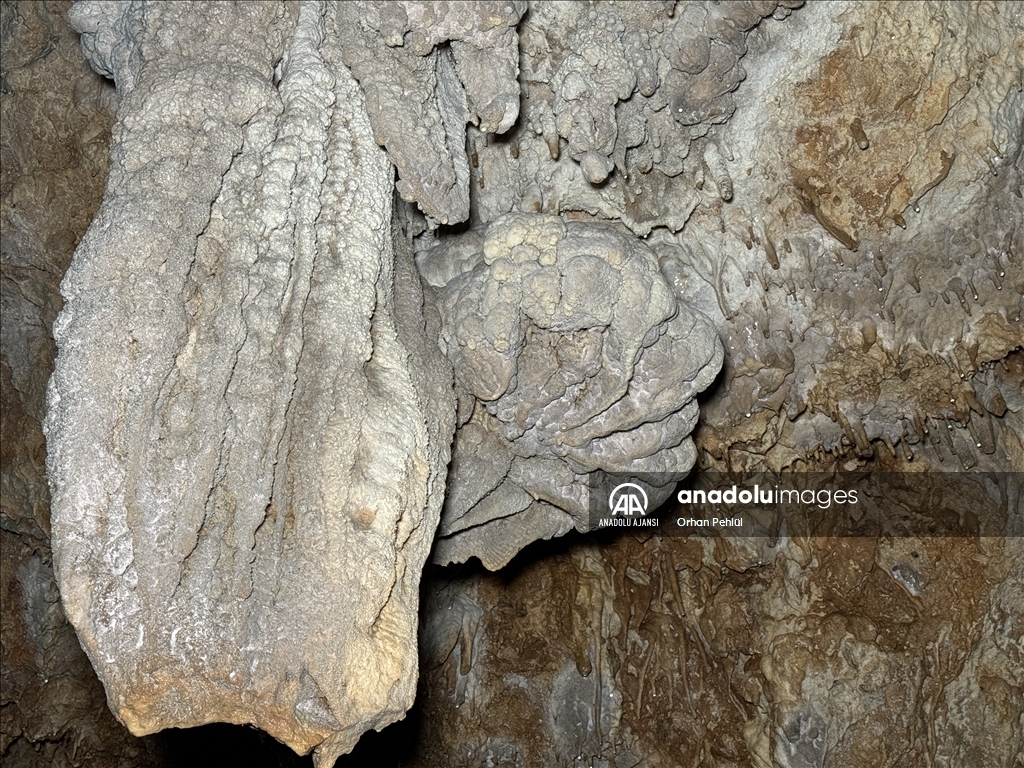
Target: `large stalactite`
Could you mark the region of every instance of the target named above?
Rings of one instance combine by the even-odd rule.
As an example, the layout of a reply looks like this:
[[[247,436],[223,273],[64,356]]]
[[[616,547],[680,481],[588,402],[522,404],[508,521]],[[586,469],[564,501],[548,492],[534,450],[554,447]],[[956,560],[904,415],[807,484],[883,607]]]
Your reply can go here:
[[[59,352],[48,396],[48,473],[52,490],[54,566],[66,611],[107,690],[112,710],[136,734],[215,721],[254,723],[302,753],[316,746],[318,759],[329,765],[369,728],[380,728],[403,715],[414,695],[419,578],[440,510],[454,413],[449,373],[416,310],[422,301],[407,248],[394,244],[391,222],[392,167],[374,139],[357,83],[337,60],[335,19],[321,3],[212,5],[201,15],[184,5],[78,5],[71,12],[96,68],[113,74],[121,96],[105,199],[61,284],[65,305],[54,329]]]

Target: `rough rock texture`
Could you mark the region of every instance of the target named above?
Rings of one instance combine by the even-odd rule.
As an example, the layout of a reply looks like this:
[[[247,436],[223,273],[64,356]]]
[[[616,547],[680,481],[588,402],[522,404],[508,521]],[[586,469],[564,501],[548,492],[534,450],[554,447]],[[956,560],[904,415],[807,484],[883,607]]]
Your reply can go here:
[[[759,56],[758,76],[749,76],[722,145],[731,146],[731,177],[739,180],[731,204],[698,208],[689,224],[699,245],[685,258],[700,277],[691,282],[693,292],[708,296],[713,285],[719,307],[704,307],[722,325],[727,351],[726,388],[707,411],[705,445],[718,465],[802,468],[814,452],[824,461],[865,460],[878,451],[953,469],[1024,470],[1024,411],[986,408],[978,397],[993,365],[1008,373],[1024,342],[1024,219],[1021,206],[1024,22],[1015,4],[922,6],[898,4],[844,6],[842,15],[815,4],[757,38],[748,57]],[[758,139],[770,130],[789,138],[780,145]]]
[[[729,96],[736,113],[691,142],[671,186],[643,167],[604,163],[609,178],[596,187],[549,139],[559,101],[524,99],[524,126],[501,142],[476,142],[475,215],[485,222],[518,210],[619,220],[668,258],[666,276],[679,294],[718,324],[725,344],[725,374],[704,405],[695,437],[701,469],[762,470],[998,471],[1019,473],[1006,479],[1006,511],[1020,519],[1024,423],[1024,241],[1022,186],[1024,16],[1017,4],[813,3],[782,20],[764,20],[745,37],[747,79]],[[618,539],[548,547],[496,574],[443,572],[433,581],[425,624],[420,747],[407,764],[593,766],[714,764],[727,766],[966,765],[1019,766],[1024,749],[1024,607],[1020,539]],[[522,26],[524,93],[546,78],[564,20],[579,8],[547,5]],[[606,3],[573,17],[598,36],[665,8]],[[675,16],[697,20],[740,4],[677,5]],[[645,21],[652,50],[671,51],[667,29]]]
[[[862,461],[880,449],[907,459],[924,451],[932,462],[959,468],[1024,469],[1023,416],[993,396],[994,367],[1012,381],[1015,350],[1022,346],[1021,114],[1022,31],[1015,5],[939,4],[931,12],[914,3],[821,5],[763,21],[742,3],[693,3],[675,9],[659,4],[544,5],[532,9],[521,26],[524,99],[522,122],[501,141],[488,141],[470,132],[474,218],[486,223],[514,211],[615,220],[647,239],[662,258],[671,257],[670,281],[686,302],[703,310],[721,330],[727,353],[723,386],[709,402],[700,433],[708,467],[802,469],[835,463],[852,451]],[[627,152],[602,184],[592,184],[582,166],[559,151],[564,141],[547,128],[558,123],[559,100],[542,96],[563,58],[562,35],[604,39],[608,30],[642,26],[660,71],[669,66],[684,19],[695,29],[724,13],[737,17],[714,22],[714,29],[748,30],[730,41],[744,52],[748,77],[730,95],[736,114],[686,129],[674,123],[674,147],[651,133],[652,113],[634,141],[655,159],[632,166]],[[615,135],[628,134],[622,115],[634,101],[657,98],[638,91],[616,107]],[[660,164],[671,155],[680,161],[670,174]],[[596,62],[616,61],[606,49]]]
[[[432,225],[464,222],[469,216],[468,162],[465,152],[465,125],[470,121],[485,133],[503,133],[515,123],[519,110],[519,48],[515,28],[527,5],[521,0],[492,0],[470,3],[447,0],[403,0],[390,4],[363,0],[338,4],[337,17],[343,59],[362,87],[375,138],[388,152],[400,175],[396,186],[405,201],[416,201]]]
[[[45,445],[41,427],[45,406],[45,385],[56,353],[49,330],[61,304],[58,286],[74,249],[98,208],[105,180],[114,95],[112,87],[92,71],[82,57],[77,36],[64,19],[71,2],[0,4],[0,228],[0,315],[0,418],[0,467],[2,474],[0,513],[0,761],[6,766],[132,765],[141,767],[162,764],[162,750],[156,740],[131,738],[104,705],[104,692],[62,611],[49,546],[50,514],[45,472]]]
[[[695,462],[696,453],[689,436],[698,418],[696,395],[710,384],[721,368],[722,346],[708,319],[679,302],[659,270],[657,256],[641,242],[604,224],[566,223],[556,216],[510,214],[491,222],[487,229],[452,238],[416,257],[425,282],[437,288],[442,321],[441,343],[455,369],[460,416],[446,502],[434,558],[441,563],[462,562],[475,554],[490,569],[500,568],[530,541],[564,534],[570,528],[589,529],[590,474],[600,471],[658,478],[651,504],[659,504]]]
[[[111,709],[135,734],[214,721],[252,723],[328,766],[366,731],[399,719],[413,702],[419,578],[440,512],[453,418],[450,372],[424,328],[421,295],[405,240],[392,245],[392,166],[374,140],[358,86],[340,60],[336,16],[319,3],[208,4],[200,15],[184,4],[82,4],[70,14],[98,71],[113,73],[121,97],[105,200],[62,283],[65,305],[53,331],[59,352],[47,399],[48,470],[53,499],[53,559],[65,609],[106,688]]]
[[[425,30],[463,4],[363,4],[355,24],[324,32],[350,41],[339,50],[319,47],[327,62],[361,63],[369,126],[426,216],[398,202],[396,252],[442,248],[450,254],[446,286],[480,250],[463,230],[430,227],[458,220],[467,189],[471,232],[481,232],[510,214],[535,214],[645,237],[674,293],[710,318],[724,338],[725,374],[703,400],[694,439],[700,469],[1024,470],[1024,276],[1021,208],[1024,18],[1016,3],[815,2],[790,11],[789,3],[615,2],[493,5],[494,33],[456,21]],[[626,766],[1019,766],[1024,747],[1022,548],[1021,539],[753,540],[591,539],[541,545],[493,576],[468,566],[434,573],[423,589],[421,706],[409,729],[383,733],[385,745],[410,737],[400,765]],[[48,502],[41,479],[43,390],[54,352],[47,329],[60,304],[53,287],[95,206],[107,159],[100,103],[72,63],[56,4],[3,5],[3,663],[0,755],[5,765],[154,764],[157,743],[118,733],[60,611],[48,562]],[[288,211],[304,210],[297,180],[253,196],[230,174],[197,264],[191,296],[143,292],[138,283],[160,284],[151,270],[122,274],[139,316],[157,309],[153,296],[205,319],[230,336],[241,327],[226,307],[255,316],[226,286],[243,278],[256,298],[270,279],[226,255],[251,248],[250,265],[275,249],[244,226],[286,198]],[[163,48],[204,44],[193,20],[149,47],[134,44],[149,22],[119,15],[125,4],[85,43],[135,90],[134,73],[169,63]],[[470,416],[452,450],[472,478],[516,498],[486,456],[501,454],[505,431],[478,429]],[[209,103],[167,101],[161,124],[241,106],[269,80],[283,92],[288,29],[250,94],[233,107],[221,89],[237,72],[213,82]],[[202,183],[203,156],[224,146],[226,127],[211,126],[210,145],[195,144],[196,131],[160,134],[191,154],[177,172],[189,190]],[[267,113],[249,127],[233,172],[284,140],[255,138]],[[219,585],[231,587],[244,551],[227,543]],[[186,92],[215,57],[181,63],[180,88]],[[459,68],[455,47],[471,37],[486,64]],[[148,197],[140,203],[158,219],[189,207]],[[224,360],[214,359],[192,375],[222,376]],[[440,336],[427,293],[427,335]],[[395,260],[396,292],[405,286],[402,257]],[[245,44],[262,41],[275,24],[265,24]],[[363,188],[352,185],[335,197],[351,201]],[[518,120],[508,96],[521,89]],[[538,524],[520,513],[519,532]],[[210,535],[229,518],[212,516]]]
[[[1024,584],[1020,539],[790,539],[771,547],[768,540],[646,539],[623,536],[548,548],[546,557],[512,563],[507,572],[446,574],[430,583],[424,632],[419,745],[407,766],[672,766],[685,765],[813,767],[834,766],[1017,766],[1024,751],[1024,628],[1020,597]]]
[[[436,524],[451,436],[451,381],[419,314],[422,299],[407,253],[392,250],[390,165],[372,138],[387,146],[401,173],[398,192],[421,203],[430,221],[468,214],[468,172],[434,178],[441,157],[467,168],[461,148],[467,96],[481,130],[505,130],[517,117],[517,5],[300,6],[267,4],[207,5],[199,16],[184,6],[80,3],[70,14],[96,71],[113,76],[122,97],[106,200],[64,280],[65,307],[54,333],[61,351],[51,382],[48,419],[49,471],[55,511],[54,554],[66,609],[96,667],[117,715],[135,734],[216,720],[254,723],[302,752],[317,746],[321,761],[348,750],[363,731],[388,725],[411,704],[417,577]],[[696,393],[712,380],[721,363],[721,345],[706,319],[680,308],[652,253],[613,230],[540,218],[538,243],[525,216],[493,224],[482,249],[487,269],[441,292],[442,336],[465,393],[494,406],[496,419],[517,431],[508,481],[498,490],[455,475],[466,510],[452,504],[442,532],[460,539],[438,558],[463,560],[475,553],[497,568],[531,540],[586,526],[584,475],[593,470],[687,472],[696,455],[687,437],[697,419]],[[492,71],[483,67],[480,51],[500,41],[508,59]],[[461,356],[481,323],[493,343]],[[562,391],[543,394],[555,367],[566,377]],[[567,337],[555,358],[544,351],[556,334]],[[354,677],[362,658],[373,658],[374,672]],[[316,619],[325,606],[338,617],[324,628]],[[534,245],[537,274],[520,262]],[[422,99],[395,98],[412,83]],[[435,47],[450,40],[454,65]]]
[[[673,2],[535,3],[520,27],[522,57],[523,117],[504,142],[495,142],[471,129],[470,138],[476,173],[474,219],[486,221],[511,210],[558,212],[579,211],[620,222],[643,237],[659,226],[679,231],[701,199],[693,182],[718,173],[717,149],[708,134],[733,113],[732,94],[746,76],[738,62],[746,51],[746,35],[765,16],[786,17],[799,2],[689,2],[676,8]],[[726,200],[732,195],[723,182],[717,192]]]

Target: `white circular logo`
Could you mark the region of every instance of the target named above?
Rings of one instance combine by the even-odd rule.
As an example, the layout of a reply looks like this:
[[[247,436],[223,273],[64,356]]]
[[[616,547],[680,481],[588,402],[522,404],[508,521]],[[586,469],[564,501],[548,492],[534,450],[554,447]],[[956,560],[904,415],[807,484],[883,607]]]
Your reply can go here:
[[[612,514],[632,517],[637,514],[642,515],[647,515],[648,499],[646,493],[640,486],[633,483],[622,483],[614,488],[609,495],[608,504]]]

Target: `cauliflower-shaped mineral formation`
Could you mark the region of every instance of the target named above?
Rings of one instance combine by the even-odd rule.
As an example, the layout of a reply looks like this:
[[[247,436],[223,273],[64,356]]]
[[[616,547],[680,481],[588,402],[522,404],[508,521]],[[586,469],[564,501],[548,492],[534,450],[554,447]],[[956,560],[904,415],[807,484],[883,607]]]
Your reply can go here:
[[[587,489],[590,474],[600,472],[682,477],[694,464],[695,450],[689,436],[699,415],[695,396],[710,384],[722,366],[723,352],[716,330],[704,315],[679,302],[669,283],[662,277],[656,255],[640,241],[604,224],[566,222],[555,216],[515,213],[499,218],[482,231],[473,231],[418,255],[418,263],[426,281],[436,287],[442,319],[441,344],[455,368],[459,403],[459,423],[449,485],[453,490],[444,510],[436,556],[446,563],[477,555],[489,567],[499,567],[530,541],[588,527]]]

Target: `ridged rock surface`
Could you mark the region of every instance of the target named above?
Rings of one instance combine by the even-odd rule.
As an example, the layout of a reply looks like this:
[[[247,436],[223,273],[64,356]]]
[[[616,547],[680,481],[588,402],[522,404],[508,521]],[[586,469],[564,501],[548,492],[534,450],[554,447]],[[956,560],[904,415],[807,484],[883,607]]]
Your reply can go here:
[[[185,4],[77,4],[70,16],[96,69],[114,75],[121,99],[112,140],[112,164],[104,200],[61,285],[65,304],[53,330],[59,351],[47,399],[48,472],[53,496],[53,563],[67,613],[104,684],[112,711],[136,734],[215,721],[253,723],[302,753],[316,747],[318,761],[328,766],[366,730],[394,722],[411,705],[415,687],[419,578],[440,512],[454,414],[450,370],[425,332],[419,285],[405,241],[392,245],[392,165],[374,140],[358,86],[338,57],[337,16],[322,3],[207,5],[199,15]]]
[[[154,740],[131,737],[105,706],[104,691],[63,612],[53,572],[50,545],[50,502],[45,473],[46,448],[41,426],[45,411],[45,386],[56,352],[49,330],[61,305],[59,283],[73,252],[99,206],[106,178],[112,111],[116,103],[113,86],[91,70],[81,54],[78,37],[64,18],[71,2],[0,5],[0,120],[0,252],[0,371],[0,468],[2,475],[0,509],[0,758],[5,766],[69,766],[75,764],[153,766],[161,763]]]
[[[501,568],[530,541],[590,528],[592,476],[604,472],[648,479],[652,509],[662,502],[695,463],[696,451],[689,436],[698,419],[697,394],[707,388],[721,368],[723,350],[716,331],[704,315],[679,302],[660,270],[657,255],[640,241],[605,224],[562,221],[559,217],[520,213],[498,218],[486,229],[450,239],[416,257],[426,282],[437,289],[442,320],[441,343],[456,372],[459,420],[445,506],[433,559],[443,564],[478,557],[489,569]]]
[[[469,164],[464,150],[467,121],[490,133],[504,133],[515,123],[519,112],[519,48],[515,28],[527,5],[521,0],[491,0],[469,3],[447,0],[402,0],[385,3],[356,0],[337,4],[336,12],[343,59],[361,85],[375,138],[387,151],[398,170],[397,190],[405,200],[416,202],[432,224],[454,224],[469,219]]]

